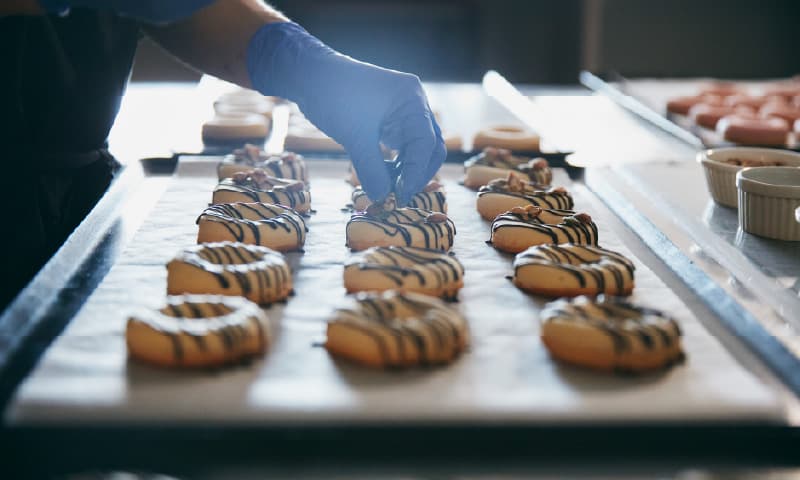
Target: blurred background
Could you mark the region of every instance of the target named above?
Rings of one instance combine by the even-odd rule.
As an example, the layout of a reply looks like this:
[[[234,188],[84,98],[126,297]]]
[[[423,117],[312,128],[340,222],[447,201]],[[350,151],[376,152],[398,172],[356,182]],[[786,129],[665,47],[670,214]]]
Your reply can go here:
[[[270,2],[333,47],[359,59],[420,75],[426,81],[479,81],[486,69],[497,69],[515,83],[575,84],[581,68],[600,73],[618,72],[626,76],[754,78],[785,77],[800,73],[800,0],[474,0],[277,0]],[[192,80],[200,76],[176,62],[145,38],[141,45],[133,75],[133,80]]]

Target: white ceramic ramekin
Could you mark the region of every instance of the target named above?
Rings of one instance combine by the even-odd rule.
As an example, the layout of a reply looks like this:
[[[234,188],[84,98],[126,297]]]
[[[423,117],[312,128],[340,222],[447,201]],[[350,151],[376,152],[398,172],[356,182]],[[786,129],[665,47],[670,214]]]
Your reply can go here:
[[[800,167],[751,167],[740,170],[736,177],[739,202],[739,225],[746,232],[760,236],[782,240],[800,241],[800,226],[795,217],[796,211],[800,206]]]
[[[747,147],[730,147],[706,150],[698,153],[697,160],[703,165],[709,191],[715,202],[722,205],[735,208],[738,206],[738,197],[736,185],[736,173],[745,167],[725,163],[726,160],[735,158],[755,162],[780,162],[787,166],[800,166],[800,154],[778,149]]]

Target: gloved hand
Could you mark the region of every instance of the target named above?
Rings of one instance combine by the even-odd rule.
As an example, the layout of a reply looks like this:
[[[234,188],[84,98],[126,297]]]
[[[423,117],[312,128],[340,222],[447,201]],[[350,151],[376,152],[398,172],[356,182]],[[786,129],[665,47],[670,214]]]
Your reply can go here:
[[[165,24],[180,20],[189,16],[196,11],[214,2],[214,0],[83,0],[39,0],[40,7],[50,13],[66,14],[70,8],[87,8],[112,11],[117,14],[154,24]]]
[[[398,205],[405,205],[414,194],[422,190],[444,161],[446,151],[440,130],[434,118],[419,80],[416,76],[363,63],[336,52],[294,23],[269,23],[260,28],[250,41],[247,53],[248,70],[253,86],[263,94],[282,97],[296,102],[307,118],[323,131],[345,147],[367,194],[374,201],[384,200],[390,192],[395,192]],[[396,164],[388,167],[381,152],[380,143],[399,152]]]

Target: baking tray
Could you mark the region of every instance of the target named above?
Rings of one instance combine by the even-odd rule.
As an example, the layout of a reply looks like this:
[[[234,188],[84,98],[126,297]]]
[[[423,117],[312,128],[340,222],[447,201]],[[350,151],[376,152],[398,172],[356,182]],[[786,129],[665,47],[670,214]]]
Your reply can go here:
[[[696,125],[684,116],[670,114],[666,110],[666,102],[673,97],[696,94],[703,84],[714,81],[714,79],[629,79],[617,73],[602,76],[583,70],[579,77],[582,84],[588,88],[609,98],[616,103],[675,137],[698,149],[735,146],[736,144],[725,141],[716,132]],[[785,147],[770,147],[796,151],[800,151],[800,141],[795,134],[791,144]],[[736,82],[748,87],[760,86],[765,82]]]
[[[573,167],[564,160],[573,152],[553,152],[531,151],[514,151],[515,155],[534,158],[538,157],[545,158],[549,162],[552,167],[561,168]],[[343,152],[329,152],[309,150],[295,149],[293,151],[307,157],[312,158],[339,160],[349,159],[348,155]],[[234,148],[240,148],[243,144],[232,144],[228,145],[206,145],[200,155],[211,156],[224,155],[231,152]],[[481,153],[480,151],[448,151],[446,156],[445,163],[462,163],[472,157]]]
[[[679,319],[686,334],[687,362],[672,369],[643,377],[596,374],[552,362],[538,339],[538,313],[546,301],[520,293],[505,279],[512,258],[486,246],[490,224],[480,219],[474,208],[474,193],[457,184],[462,168],[448,164],[442,170],[451,212],[458,228],[454,252],[468,269],[458,308],[468,317],[473,337],[472,349],[449,367],[396,372],[374,371],[335,360],[320,347],[326,319],[343,298],[342,265],[349,253],[344,246],[344,225],[348,217],[341,209],[349,200],[349,187],[344,181],[347,163],[309,160],[315,214],[309,220],[309,234],[305,253],[288,255],[295,273],[297,295],[285,303],[267,309],[279,335],[269,355],[247,366],[211,372],[184,372],[154,369],[127,360],[124,344],[124,326],[128,312],[140,307],[156,307],[164,303],[165,263],[179,248],[195,243],[195,217],[209,201],[218,158],[182,157],[172,183],[111,270],[16,393],[4,419],[12,426],[80,425],[84,426],[163,425],[246,426],[250,428],[421,425],[459,427],[654,423],[781,424],[784,408],[776,393],[744,368],[712,337],[679,298],[643,263],[637,260],[636,301],[667,309]],[[572,190],[579,210],[588,212],[598,221],[602,245],[635,256],[644,245],[622,242],[614,230],[620,224],[587,189],[556,170],[556,182]]]
[[[262,146],[269,152],[283,152],[285,140],[288,133],[291,110],[287,103],[282,103],[277,105],[273,112],[270,132],[268,137]],[[516,155],[534,158],[539,157],[546,158],[552,167],[563,168],[567,169],[571,177],[576,178],[580,173],[580,169],[571,165],[566,161],[566,157],[574,153],[570,151],[562,151],[548,146],[545,138],[542,152],[538,150],[528,151],[514,151]],[[210,99],[218,97],[220,93],[237,87],[215,78],[204,76],[197,89],[198,102],[206,102],[211,103]],[[224,155],[230,153],[233,149],[241,147],[244,141],[233,143],[203,144],[202,151],[198,154],[209,156]],[[349,159],[348,153],[341,151],[323,151],[295,148],[291,150],[308,157],[337,160]],[[461,163],[482,152],[476,150],[448,150],[444,163]],[[191,154],[196,152],[183,152]]]

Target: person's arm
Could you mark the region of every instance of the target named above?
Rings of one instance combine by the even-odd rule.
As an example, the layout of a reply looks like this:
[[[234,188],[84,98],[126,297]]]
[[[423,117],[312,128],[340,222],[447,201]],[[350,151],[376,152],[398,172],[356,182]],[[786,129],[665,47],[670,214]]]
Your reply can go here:
[[[398,205],[404,205],[414,193],[421,191],[440,166],[446,155],[444,143],[420,82],[416,76],[363,63],[336,52],[275,10],[258,0],[38,0],[39,5],[48,13],[68,14],[69,9],[80,7],[106,10],[143,21],[146,31],[160,44],[179,58],[200,70],[268,95],[278,96],[296,102],[310,121],[345,147],[368,195],[374,201],[384,200],[391,192],[396,193]],[[399,152],[397,160],[390,168],[383,160],[381,144]]]
[[[415,193],[421,191],[440,167],[446,155],[444,143],[419,79],[414,75],[385,69],[358,61],[336,52],[275,10],[257,0],[218,0],[184,20],[169,25],[146,27],[146,31],[159,43],[179,58],[201,70],[268,95],[278,96],[296,102],[305,115],[319,128],[345,147],[367,194],[373,201],[381,201],[394,191],[399,205],[405,205]],[[390,167],[383,160],[381,144],[399,152],[397,161]]]
[[[161,46],[184,62],[201,71],[251,89],[251,81],[247,70],[246,55],[249,41],[262,26],[269,23],[289,21],[284,15],[259,0],[218,0],[210,5],[197,11],[190,18],[167,25],[143,25],[146,33]]]
[[[45,13],[43,9],[40,6],[38,0],[3,0],[0,4],[0,16],[13,15],[39,15]]]
[[[118,15],[136,19],[153,24],[168,24],[188,17],[200,9],[210,4],[216,0],[35,0],[38,5],[44,13],[53,13],[61,15],[67,15],[71,8],[83,8],[108,11]],[[20,1],[30,5],[30,0],[10,0],[14,2]]]

